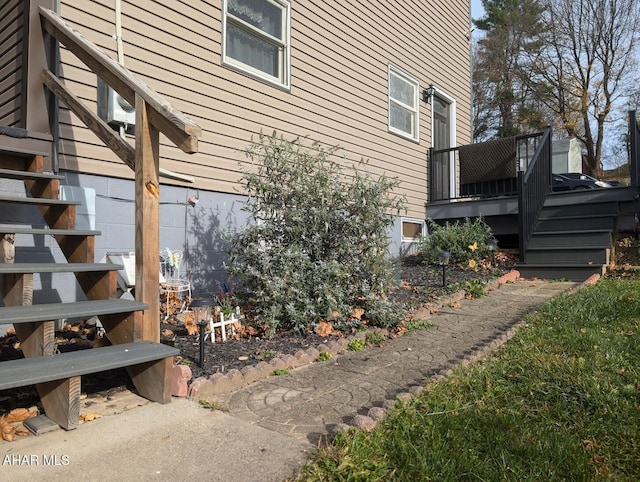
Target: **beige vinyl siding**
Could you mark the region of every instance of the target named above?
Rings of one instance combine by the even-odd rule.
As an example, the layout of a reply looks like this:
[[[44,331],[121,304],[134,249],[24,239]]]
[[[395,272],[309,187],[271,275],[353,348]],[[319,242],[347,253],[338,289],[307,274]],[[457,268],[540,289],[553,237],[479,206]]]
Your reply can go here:
[[[20,0],[3,0],[3,5],[0,9],[0,125],[16,127],[20,125],[20,118],[22,67],[23,14],[24,10],[24,2]]]
[[[386,173],[401,180],[400,194],[407,196],[410,217],[423,218],[427,191],[426,168],[427,151],[431,144],[430,106],[420,101],[420,140],[419,144],[388,132],[387,64],[391,63],[419,81],[421,90],[433,83],[457,101],[457,144],[469,143],[470,115],[469,47],[464,35],[469,23],[469,3],[463,0],[444,2],[357,2],[293,1],[291,20],[291,88],[290,93],[221,65],[221,1],[122,1],[125,65],[203,128],[199,154],[185,155],[162,137],[161,167],[195,177],[194,187],[230,193],[238,192],[241,170],[249,167],[242,151],[261,132],[277,132],[291,139],[302,135],[329,145],[341,145],[340,153],[353,162],[368,158],[367,169],[375,174]],[[61,114],[61,167],[96,174],[131,177],[131,171],[122,165],[78,119],[63,110]],[[61,16],[115,59],[114,0],[62,0]],[[62,50],[62,75],[74,92],[95,110],[96,78],[74,56]]]

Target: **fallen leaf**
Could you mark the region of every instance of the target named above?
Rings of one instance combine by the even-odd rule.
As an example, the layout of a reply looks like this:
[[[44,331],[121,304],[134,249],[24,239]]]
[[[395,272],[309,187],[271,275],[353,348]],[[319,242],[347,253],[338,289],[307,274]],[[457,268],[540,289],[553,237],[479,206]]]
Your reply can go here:
[[[364,309],[360,308],[354,308],[352,313],[352,317],[356,319],[360,320],[365,311]]]
[[[186,329],[188,333],[188,335],[194,335],[199,333],[199,331],[198,327],[193,319],[189,320],[190,319],[186,319],[184,324]]]
[[[327,321],[323,320],[319,321],[318,325],[314,330],[314,331],[317,335],[322,336],[322,337],[327,336],[333,333],[333,327],[331,323]]]
[[[31,411],[25,408],[16,408],[5,415],[0,419],[7,423],[18,422],[34,417],[38,414],[36,410]]]
[[[88,413],[86,414],[80,415],[80,420],[86,422],[92,421],[97,419],[102,418],[102,415],[93,413]]]
[[[173,331],[169,329],[166,329],[162,331],[162,336],[167,337],[171,337],[175,334],[174,333]]]

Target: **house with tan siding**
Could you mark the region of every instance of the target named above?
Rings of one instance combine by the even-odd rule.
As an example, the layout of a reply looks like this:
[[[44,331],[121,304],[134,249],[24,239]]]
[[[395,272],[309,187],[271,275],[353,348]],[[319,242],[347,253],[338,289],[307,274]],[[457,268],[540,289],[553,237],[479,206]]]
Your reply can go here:
[[[109,252],[132,251],[134,244],[134,194],[132,170],[77,116],[62,102],[56,105],[46,94],[39,74],[46,61],[69,90],[131,144],[136,126],[132,108],[64,45],[43,46],[38,6],[57,12],[63,21],[112,59],[116,60],[201,128],[197,154],[188,154],[160,135],[160,248],[183,249],[195,291],[206,289],[212,279],[223,279],[224,232],[243,226],[248,221],[241,209],[244,198],[239,181],[244,169],[250,168],[242,151],[261,133],[276,132],[291,140],[303,136],[330,146],[339,145],[347,163],[366,159],[373,175],[385,173],[400,180],[399,192],[408,200],[407,214],[397,219],[391,237],[394,256],[407,251],[417,236],[424,233],[428,192],[427,159],[429,148],[441,149],[471,143],[469,0],[324,1],[316,0],[6,0],[0,8],[0,147],[28,148],[46,152],[45,168],[61,175],[61,195],[81,200],[79,222],[102,233],[95,240],[96,260]],[[9,183],[0,184],[0,192],[13,189]],[[12,214],[0,214],[10,221]]]

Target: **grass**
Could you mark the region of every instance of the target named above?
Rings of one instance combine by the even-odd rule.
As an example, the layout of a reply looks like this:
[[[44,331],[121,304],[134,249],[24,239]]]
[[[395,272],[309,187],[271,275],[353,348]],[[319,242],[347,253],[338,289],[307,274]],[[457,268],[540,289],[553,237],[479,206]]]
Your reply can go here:
[[[526,319],[527,323],[510,342],[478,364],[468,368],[458,367],[449,379],[429,384],[424,392],[409,402],[400,404],[372,432],[352,430],[339,433],[332,445],[322,449],[315,460],[303,468],[298,480],[310,481],[457,480],[482,481],[640,480],[640,281],[603,279],[597,284],[554,300]]]

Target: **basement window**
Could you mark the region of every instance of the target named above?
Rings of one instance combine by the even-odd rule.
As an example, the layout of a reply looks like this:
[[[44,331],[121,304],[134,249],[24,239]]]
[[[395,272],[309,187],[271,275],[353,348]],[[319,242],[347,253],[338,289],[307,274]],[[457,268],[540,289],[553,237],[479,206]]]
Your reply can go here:
[[[223,0],[222,21],[223,38],[222,45],[222,63],[249,75],[287,89],[290,88],[290,0]]]
[[[426,235],[426,224],[424,220],[415,219],[407,218],[402,218],[402,243],[413,242],[418,242],[420,238]]]

